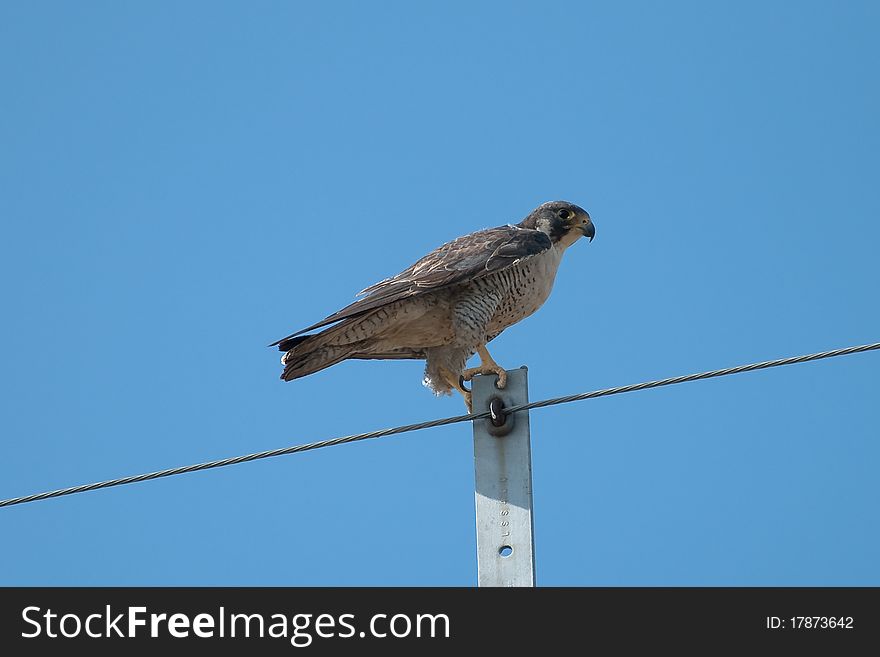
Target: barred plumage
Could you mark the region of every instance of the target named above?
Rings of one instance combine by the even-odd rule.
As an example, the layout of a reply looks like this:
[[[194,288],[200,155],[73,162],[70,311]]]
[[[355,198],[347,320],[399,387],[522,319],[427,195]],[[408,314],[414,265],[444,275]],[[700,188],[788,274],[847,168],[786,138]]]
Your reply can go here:
[[[486,351],[486,344],[508,327],[535,312],[549,296],[564,250],[584,234],[591,239],[595,232],[590,216],[576,205],[560,201],[543,204],[517,225],[507,225],[471,233],[441,246],[399,274],[363,290],[364,297],[321,321],[272,344],[284,352],[282,380],[300,378],[347,359],[426,359],[425,382],[437,395],[459,390],[470,407],[470,394],[461,383],[478,373],[497,373],[503,388],[505,374]],[[481,367],[465,370],[466,360],[479,352]],[[303,333],[334,324],[311,336]]]

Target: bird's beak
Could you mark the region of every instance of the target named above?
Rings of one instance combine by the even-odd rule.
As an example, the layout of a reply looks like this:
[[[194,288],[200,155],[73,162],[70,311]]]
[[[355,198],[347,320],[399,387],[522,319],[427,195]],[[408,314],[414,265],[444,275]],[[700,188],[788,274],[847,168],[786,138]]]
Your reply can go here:
[[[588,237],[590,242],[592,241],[595,235],[595,229],[591,219],[588,218],[585,224],[578,227],[586,237]]]

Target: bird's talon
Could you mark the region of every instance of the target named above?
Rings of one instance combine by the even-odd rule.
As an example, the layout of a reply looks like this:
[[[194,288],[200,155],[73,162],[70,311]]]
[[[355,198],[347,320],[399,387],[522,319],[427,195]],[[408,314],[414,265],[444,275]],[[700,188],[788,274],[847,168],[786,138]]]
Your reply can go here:
[[[505,370],[499,367],[496,368],[492,367],[487,366],[483,367],[477,367],[464,370],[460,376],[460,385],[465,381],[471,381],[474,376],[478,375],[488,375],[495,374],[498,378],[495,384],[496,388],[503,389],[506,387],[507,378],[507,374]]]
[[[467,381],[471,381],[470,377],[465,378],[465,376],[460,374],[459,379],[459,385],[462,390],[466,392],[470,392],[470,390],[463,384]]]

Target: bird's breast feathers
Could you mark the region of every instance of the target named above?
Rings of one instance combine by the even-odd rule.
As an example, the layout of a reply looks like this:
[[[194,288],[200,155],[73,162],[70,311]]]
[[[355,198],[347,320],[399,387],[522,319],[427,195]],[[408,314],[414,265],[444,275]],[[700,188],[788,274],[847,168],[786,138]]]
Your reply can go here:
[[[506,328],[531,315],[541,307],[551,292],[563,251],[554,246],[539,254],[524,258],[508,269],[498,272],[494,276],[498,277],[507,291],[489,326],[490,333]]]
[[[552,289],[564,250],[552,246],[547,250],[530,258],[524,259],[519,266],[524,269],[527,276],[531,283],[524,295],[529,300],[537,304],[532,312],[541,306],[548,297]]]

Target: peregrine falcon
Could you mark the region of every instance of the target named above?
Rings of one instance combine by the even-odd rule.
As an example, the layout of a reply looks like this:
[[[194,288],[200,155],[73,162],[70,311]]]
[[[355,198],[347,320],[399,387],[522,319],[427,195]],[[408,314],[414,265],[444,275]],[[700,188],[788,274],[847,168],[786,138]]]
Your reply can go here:
[[[506,371],[492,359],[485,346],[505,329],[535,312],[548,298],[564,251],[584,235],[591,241],[596,233],[589,214],[576,205],[559,200],[540,205],[519,223],[477,231],[442,245],[397,275],[370,286],[357,295],[363,297],[317,323],[272,343],[284,352],[282,380],[288,381],[306,376],[348,359],[425,359],[424,383],[437,394],[450,394],[453,389],[460,391],[471,413],[471,393],[463,384],[477,374],[498,374],[497,387],[506,385]],[[466,361],[476,352],[482,364],[465,370]],[[304,334],[329,325],[333,325],[317,333]]]

